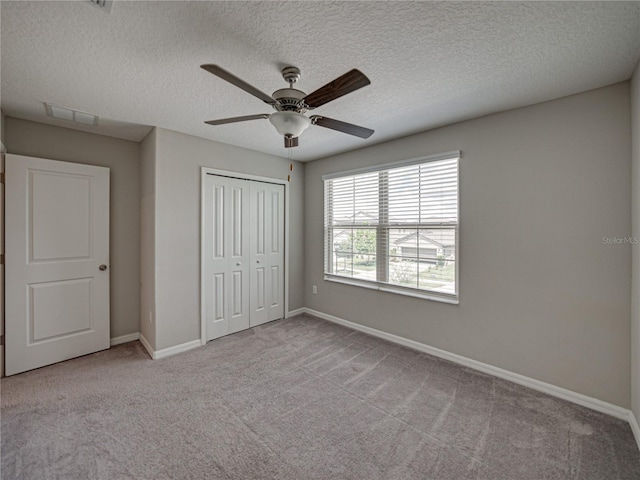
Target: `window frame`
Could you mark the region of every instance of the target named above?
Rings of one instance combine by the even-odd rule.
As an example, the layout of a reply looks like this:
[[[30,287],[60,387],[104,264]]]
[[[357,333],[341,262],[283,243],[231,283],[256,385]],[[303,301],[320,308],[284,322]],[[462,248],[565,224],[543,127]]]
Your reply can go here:
[[[455,150],[432,155],[424,156],[405,160],[334,173],[322,175],[323,185],[323,268],[324,280],[339,283],[429,300],[458,305],[460,294],[459,282],[460,278],[460,169],[461,151]],[[378,272],[387,272],[385,277],[388,281],[388,265],[389,252],[379,255],[381,243],[388,247],[388,240],[381,239],[379,232],[383,230],[390,231],[392,227],[383,221],[383,215],[379,211],[379,222],[371,227],[376,230],[376,280],[366,280],[338,274],[332,272],[333,251],[328,232],[333,228],[327,203],[328,194],[327,190],[332,186],[331,180],[369,173],[379,173],[390,169],[422,164],[443,160],[457,159],[456,178],[456,220],[454,225],[450,222],[419,224],[428,227],[453,228],[455,236],[455,271],[454,294],[392,284],[378,280]],[[388,191],[386,201],[378,197],[378,203],[379,209],[384,203],[388,204]],[[382,193],[382,184],[377,192]],[[420,228],[414,224],[409,228]]]

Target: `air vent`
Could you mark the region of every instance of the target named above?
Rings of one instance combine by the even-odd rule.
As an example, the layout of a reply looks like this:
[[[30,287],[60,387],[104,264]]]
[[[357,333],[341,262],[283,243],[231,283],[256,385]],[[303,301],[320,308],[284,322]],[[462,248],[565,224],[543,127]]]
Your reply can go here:
[[[90,3],[96,6],[106,13],[110,13],[112,4],[112,0],[88,0]]]
[[[45,103],[47,115],[51,117],[74,122],[86,125],[94,126],[98,125],[98,116],[91,114],[49,104]]]

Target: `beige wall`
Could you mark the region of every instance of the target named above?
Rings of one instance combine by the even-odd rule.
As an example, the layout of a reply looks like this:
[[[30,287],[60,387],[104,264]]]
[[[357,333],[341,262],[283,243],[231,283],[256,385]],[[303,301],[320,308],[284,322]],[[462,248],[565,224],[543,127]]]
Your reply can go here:
[[[632,346],[631,359],[631,407],[636,419],[640,422],[640,244],[632,245],[632,288],[631,295],[632,301],[631,324],[631,342]],[[636,68],[631,84],[632,139],[632,237],[640,241],[640,63]]]
[[[5,143],[5,134],[6,118],[3,112],[1,110],[0,112],[0,140],[4,145]]]
[[[140,308],[140,247],[140,167],[139,163],[140,145],[134,142],[53,126],[7,117],[6,122],[6,146],[9,153],[108,167],[111,169],[110,186],[111,215],[110,224],[110,248],[111,280],[110,284],[111,302],[111,338],[137,332],[140,328],[139,316]]]
[[[602,237],[624,237],[630,235],[630,147],[629,82],[457,124],[306,164],[305,177],[306,307],[391,333],[625,407],[630,403],[630,245],[603,245]],[[454,150],[461,149],[460,306],[451,305],[323,281],[323,174]],[[318,285],[318,295],[311,294],[312,285]]]
[[[155,197],[155,273],[156,331],[155,348],[159,350],[195,340],[200,338],[200,216],[201,166],[283,179],[287,178],[289,162],[285,159],[172,131],[156,128]],[[303,217],[304,200],[303,196],[304,174],[304,165],[296,162],[293,181],[290,185],[289,268],[289,311],[304,306],[303,273],[304,258]]]
[[[4,344],[4,266],[0,264],[0,336],[3,340],[0,344],[0,376],[4,376],[4,354],[2,345]],[[4,222],[4,189],[2,185],[0,188],[0,253],[4,253],[4,234],[3,230]],[[0,109],[0,142],[4,145],[6,118],[3,112]],[[0,172],[4,172],[4,156],[0,160]]]
[[[141,291],[140,306],[140,332],[152,348],[156,349],[155,314],[155,260],[155,188],[156,132],[155,128],[141,141],[140,162],[140,187],[141,191],[140,214],[140,287]]]

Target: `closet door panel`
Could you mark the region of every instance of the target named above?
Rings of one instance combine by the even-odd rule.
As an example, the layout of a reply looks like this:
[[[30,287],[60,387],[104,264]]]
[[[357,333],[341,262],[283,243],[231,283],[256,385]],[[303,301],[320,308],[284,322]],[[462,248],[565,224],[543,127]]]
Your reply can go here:
[[[268,298],[267,291],[269,280],[267,273],[268,264],[267,247],[268,239],[267,235],[268,229],[267,219],[268,215],[267,192],[266,188],[269,184],[258,182],[251,182],[251,223],[252,227],[251,244],[251,256],[250,263],[251,267],[250,292],[251,316],[250,323],[252,327],[268,321],[268,310],[266,304]]]
[[[205,303],[204,313],[206,318],[207,341],[248,328],[250,315],[249,306],[249,239],[250,235],[249,216],[249,185],[240,180],[208,174],[205,181],[205,214],[204,218],[205,258],[203,258]]]
[[[269,216],[270,240],[267,251],[269,256],[268,263],[271,270],[271,277],[268,285],[270,302],[268,308],[268,320],[274,320],[284,317],[284,223],[285,219],[284,212],[284,185],[270,185],[270,190],[269,194],[270,200]]]
[[[250,212],[249,208],[250,196],[250,186],[248,182],[237,179],[229,179],[229,211],[225,213],[225,219],[229,224],[227,241],[230,248],[230,253],[227,259],[229,276],[227,284],[228,298],[228,308],[226,313],[229,323],[228,333],[234,333],[249,328],[250,322],[249,300],[250,296],[249,287],[249,275],[250,257],[249,252],[250,236]]]

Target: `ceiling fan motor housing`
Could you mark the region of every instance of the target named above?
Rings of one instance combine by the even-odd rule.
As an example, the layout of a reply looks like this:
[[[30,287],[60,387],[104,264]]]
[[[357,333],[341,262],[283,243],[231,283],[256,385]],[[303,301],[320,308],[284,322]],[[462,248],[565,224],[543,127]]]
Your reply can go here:
[[[277,102],[273,104],[273,108],[278,111],[293,111],[299,113],[303,113],[307,111],[307,109],[303,99],[307,95],[303,91],[291,88],[283,88],[285,89],[280,89],[273,92],[272,96]]]

